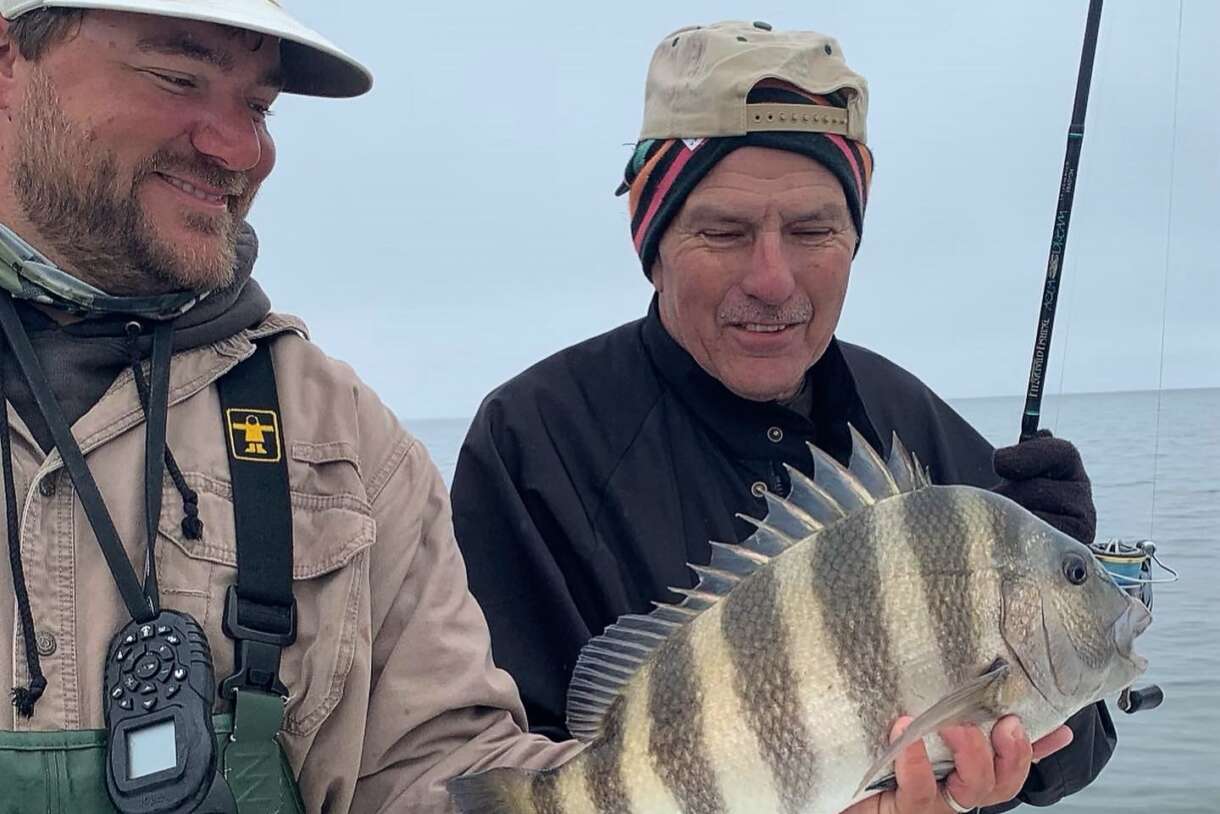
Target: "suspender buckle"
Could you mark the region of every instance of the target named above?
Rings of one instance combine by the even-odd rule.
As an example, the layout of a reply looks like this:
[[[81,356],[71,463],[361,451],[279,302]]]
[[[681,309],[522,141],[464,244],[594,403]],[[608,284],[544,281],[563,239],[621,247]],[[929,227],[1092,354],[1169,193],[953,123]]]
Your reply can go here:
[[[232,701],[238,689],[253,689],[287,698],[289,692],[279,678],[279,669],[282,650],[293,643],[296,637],[296,609],[295,602],[287,607],[288,615],[288,629],[286,633],[272,633],[244,625],[239,622],[238,608],[241,601],[237,594],[236,585],[230,585],[227,591],[223,624],[225,634],[236,641],[235,672],[221,683],[221,696]],[[247,609],[253,603],[246,602]]]

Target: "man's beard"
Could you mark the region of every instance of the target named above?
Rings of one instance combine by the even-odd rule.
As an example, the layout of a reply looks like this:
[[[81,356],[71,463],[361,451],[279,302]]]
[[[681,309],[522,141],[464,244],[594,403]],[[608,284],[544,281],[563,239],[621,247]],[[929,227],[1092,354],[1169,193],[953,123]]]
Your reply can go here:
[[[14,194],[28,221],[69,272],[113,295],[145,295],[180,290],[205,291],[221,288],[233,280],[238,231],[257,191],[245,174],[223,170],[197,157],[186,158],[164,149],[143,160],[132,170],[130,187],[120,181],[117,155],[101,147],[63,114],[54,85],[46,74],[35,68],[24,102],[13,114],[16,145],[12,168]],[[178,245],[161,237],[135,195],[141,182],[158,182],[153,173],[177,170],[230,195],[228,211],[215,217],[186,209],[179,215],[190,229],[210,238],[203,246]]]

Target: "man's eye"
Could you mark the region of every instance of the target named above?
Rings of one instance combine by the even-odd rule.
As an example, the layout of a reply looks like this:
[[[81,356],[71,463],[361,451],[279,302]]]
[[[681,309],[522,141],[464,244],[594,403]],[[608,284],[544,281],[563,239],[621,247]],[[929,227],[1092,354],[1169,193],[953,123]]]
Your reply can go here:
[[[257,102],[250,102],[249,105],[259,119],[264,119],[274,114],[274,112],[269,104]]]
[[[706,239],[716,242],[724,242],[739,239],[745,234],[740,231],[728,230],[702,230],[701,235]]]
[[[176,88],[187,89],[196,87],[196,83],[193,78],[153,71],[146,72],[163,82]]]

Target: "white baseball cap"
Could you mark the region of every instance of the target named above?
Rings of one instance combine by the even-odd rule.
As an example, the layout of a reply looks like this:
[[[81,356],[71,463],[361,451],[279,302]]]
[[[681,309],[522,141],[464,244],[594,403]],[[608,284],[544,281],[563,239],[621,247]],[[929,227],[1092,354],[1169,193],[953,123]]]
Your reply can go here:
[[[367,92],[373,84],[370,71],[319,34],[292,18],[277,0],[0,0],[0,15],[11,21],[30,11],[47,8],[99,9],[158,15],[221,24],[274,36],[281,40],[281,53],[286,82],[283,92],[326,97],[353,97]]]
[[[730,21],[683,28],[668,34],[656,48],[647,75],[644,118],[640,140],[678,138],[729,137],[760,131],[797,131],[835,133],[865,144],[868,92],[867,81],[847,66],[838,41],[817,31],[777,31],[769,23]],[[747,97],[760,81],[776,79],[813,95],[837,93],[845,99],[845,107],[769,104],[747,104]]]

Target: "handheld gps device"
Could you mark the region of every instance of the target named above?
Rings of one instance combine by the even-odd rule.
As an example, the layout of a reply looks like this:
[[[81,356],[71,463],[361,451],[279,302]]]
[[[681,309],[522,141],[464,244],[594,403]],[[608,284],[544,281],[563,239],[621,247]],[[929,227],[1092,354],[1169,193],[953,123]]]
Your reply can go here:
[[[105,669],[105,716],[107,731],[107,786],[112,803],[124,814],[169,814],[173,812],[236,812],[233,796],[217,769],[216,743],[211,716],[215,687],[209,644],[199,624],[187,614],[165,610],[149,621],[128,623],[111,641]]]

